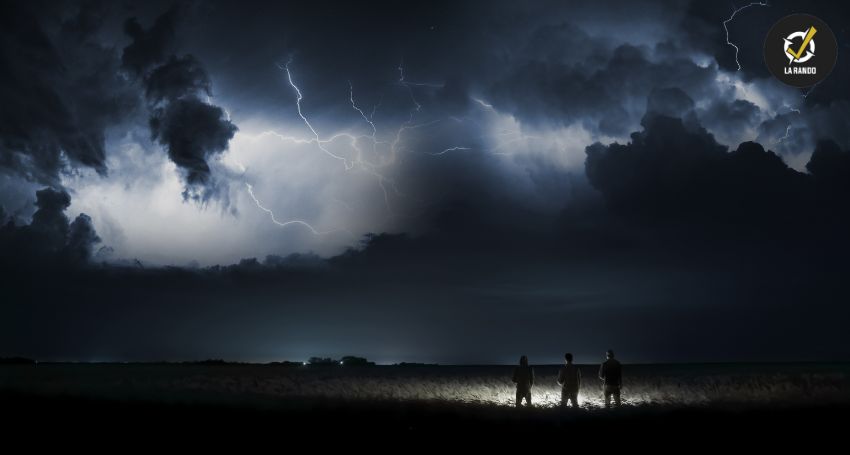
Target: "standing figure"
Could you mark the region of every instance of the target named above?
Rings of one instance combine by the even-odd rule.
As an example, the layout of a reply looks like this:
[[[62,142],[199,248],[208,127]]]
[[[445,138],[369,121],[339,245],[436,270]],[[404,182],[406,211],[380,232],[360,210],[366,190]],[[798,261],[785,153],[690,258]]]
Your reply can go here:
[[[519,366],[515,368],[512,379],[515,384],[516,382],[516,406],[519,407],[523,398],[525,398],[527,407],[531,405],[531,390],[534,383],[534,373],[533,368],[529,367],[527,356],[523,355],[520,360]]]
[[[570,353],[566,353],[564,357],[565,359],[565,366],[560,369],[557,381],[562,388],[561,399],[561,406],[565,408],[570,400],[573,408],[578,408],[578,394],[581,384],[581,372],[579,368],[572,363],[574,356]]]
[[[613,395],[615,403],[618,408],[621,404],[621,395],[620,391],[622,382],[622,368],[620,362],[615,359],[613,350],[609,349],[606,353],[607,360],[601,364],[599,372],[599,378],[603,381],[604,389],[605,404],[606,408],[610,408],[611,395]]]

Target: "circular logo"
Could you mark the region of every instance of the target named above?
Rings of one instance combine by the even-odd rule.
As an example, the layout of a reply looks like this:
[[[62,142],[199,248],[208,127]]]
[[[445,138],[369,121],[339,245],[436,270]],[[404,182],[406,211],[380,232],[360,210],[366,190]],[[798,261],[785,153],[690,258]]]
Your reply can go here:
[[[827,24],[815,16],[804,14],[793,14],[780,19],[769,31],[764,44],[764,58],[769,71],[783,83],[800,88],[813,86],[827,77],[834,67],[837,56],[837,44],[835,36]]]

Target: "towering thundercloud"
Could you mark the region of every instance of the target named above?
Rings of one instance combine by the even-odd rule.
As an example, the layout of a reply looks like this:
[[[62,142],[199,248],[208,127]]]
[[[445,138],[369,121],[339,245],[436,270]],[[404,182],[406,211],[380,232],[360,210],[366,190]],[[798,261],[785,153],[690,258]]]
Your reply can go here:
[[[191,55],[178,56],[173,53],[176,22],[181,11],[176,6],[157,18],[153,26],[146,30],[139,24],[136,18],[129,18],[124,25],[124,32],[134,40],[123,51],[122,59],[123,67],[141,79],[150,111],[150,123],[151,138],[165,147],[169,157],[180,169],[185,185],[182,198],[203,203],[213,198],[226,198],[226,185],[212,175],[209,162],[226,149],[238,128],[227,117],[221,108],[203,101],[200,96],[212,96],[211,82],[206,71],[197,59]]]

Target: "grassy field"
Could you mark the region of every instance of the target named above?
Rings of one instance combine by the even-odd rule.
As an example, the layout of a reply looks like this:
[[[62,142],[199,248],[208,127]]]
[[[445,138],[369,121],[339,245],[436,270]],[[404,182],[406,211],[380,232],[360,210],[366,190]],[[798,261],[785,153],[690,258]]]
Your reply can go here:
[[[377,444],[399,439],[419,445],[440,445],[450,440],[471,442],[479,451],[482,446],[568,440],[578,446],[618,445],[630,449],[640,446],[656,449],[684,439],[703,447],[735,441],[735,448],[749,447],[762,451],[767,447],[787,448],[787,442],[804,441],[808,450],[843,432],[850,405],[850,364],[746,365],[625,365],[624,407],[614,410],[600,409],[602,397],[594,366],[583,367],[584,385],[581,410],[558,410],[557,367],[535,367],[538,379],[532,408],[515,409],[512,405],[513,389],[509,379],[512,367],[501,366],[343,367],[288,367],[260,365],[49,364],[0,366],[0,407],[5,415],[3,436],[41,442],[48,435],[65,449],[67,441],[125,444],[129,441],[182,441],[194,447],[209,446],[219,449],[221,440],[235,441],[242,450],[248,441],[293,445],[300,439],[319,446]]]
[[[39,364],[34,366],[0,366],[0,389],[45,396],[72,396],[103,399],[140,400],[175,403],[225,403],[264,407],[274,407],[292,400],[371,401],[419,401],[512,406],[515,392],[510,381],[512,366],[461,366],[289,367],[266,365],[84,364]],[[791,406],[850,403],[850,364],[778,364],[774,365],[706,364],[702,365],[625,365],[623,392],[624,403],[629,406],[699,407],[729,407],[766,405]],[[558,366],[537,366],[537,383],[533,390],[533,401],[536,407],[555,407],[560,399],[560,391],[555,381]],[[579,398],[583,408],[592,410],[602,406],[600,382],[596,377],[596,366],[582,366],[584,382]]]

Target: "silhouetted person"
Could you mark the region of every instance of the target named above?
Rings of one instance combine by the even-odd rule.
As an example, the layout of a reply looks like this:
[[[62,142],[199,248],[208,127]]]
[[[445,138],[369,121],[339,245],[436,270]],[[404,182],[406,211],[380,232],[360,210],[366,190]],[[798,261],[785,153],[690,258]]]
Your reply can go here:
[[[572,363],[574,356],[570,353],[566,353],[564,357],[565,359],[565,366],[560,369],[557,380],[558,384],[562,386],[561,399],[561,406],[565,407],[571,400],[573,408],[578,408],[577,396],[581,385],[581,373],[578,367]]]
[[[528,364],[527,356],[523,355],[520,360],[519,366],[515,368],[512,379],[515,384],[516,382],[516,406],[519,407],[523,398],[525,398],[527,406],[531,406],[531,390],[534,383],[534,371]]]
[[[616,406],[619,407],[621,403],[621,397],[620,392],[622,381],[622,368],[620,363],[614,358],[614,351],[609,349],[606,354],[607,360],[601,364],[599,372],[599,378],[603,381],[604,389],[605,404],[606,408],[610,408],[611,395],[613,395]]]

